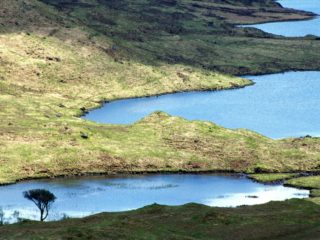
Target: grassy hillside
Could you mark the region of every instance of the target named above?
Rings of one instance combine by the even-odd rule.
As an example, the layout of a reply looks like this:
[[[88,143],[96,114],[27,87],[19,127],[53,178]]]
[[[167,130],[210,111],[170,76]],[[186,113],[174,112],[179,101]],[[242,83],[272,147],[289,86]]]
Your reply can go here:
[[[211,208],[206,206],[194,204],[189,204],[177,207],[172,207],[156,205],[151,205],[135,211],[120,213],[105,213],[89,217],[83,219],[65,220],[60,222],[42,223],[30,222],[0,227],[1,234],[0,239],[12,240],[19,239],[52,239],[56,240],[63,239],[157,239],[186,239],[190,240],[194,239],[245,240],[260,240],[264,239],[281,240],[308,240],[319,239],[320,235],[320,222],[319,218],[320,210],[319,206],[305,200],[292,200],[283,202],[272,202],[267,204],[249,207],[227,208]]]
[[[42,1],[54,6],[67,15],[67,19],[74,20],[67,27],[78,26],[79,20],[81,25],[86,25],[90,31],[90,39],[94,42],[103,42],[107,39],[112,41],[114,51],[118,54],[117,58],[133,59],[141,63],[156,65],[160,62],[172,64],[184,64],[237,75],[244,74],[275,72],[291,69],[319,69],[320,54],[318,53],[319,41],[303,39],[293,40],[274,38],[257,30],[248,30],[234,27],[235,24],[253,23],[260,22],[309,18],[313,14],[285,10],[273,1],[261,1],[257,0],[249,1],[205,1],[183,0],[140,0],[136,1],[128,0],[73,1],[71,5],[64,0],[60,1],[44,0]]]
[[[318,53],[319,43],[316,39],[288,39],[277,37],[273,37],[258,30],[237,28],[234,24],[255,23],[260,22],[311,18],[313,14],[283,9],[273,1],[269,0],[237,1],[233,0],[227,1],[162,0],[78,0],[74,1],[62,0],[30,0],[26,1],[16,0],[12,1],[4,0],[2,4],[4,8],[3,15],[3,32],[25,32],[43,34],[50,38],[57,38],[63,41],[74,41],[76,45],[91,45],[118,62],[129,60],[147,65],[172,64],[180,64],[239,75],[281,71],[292,69],[319,69],[320,54]]]
[[[5,183],[29,177],[46,177],[97,172],[168,171],[232,170],[237,171],[283,171],[318,170],[320,157],[319,150],[320,141],[316,138],[291,139],[275,141],[245,130],[231,131],[206,122],[192,122],[158,113],[152,115],[132,126],[100,125],[77,118],[87,109],[99,106],[102,101],[180,91],[201,90],[215,90],[242,87],[253,83],[247,80],[235,77],[227,74],[275,72],[291,69],[320,69],[319,41],[314,38],[289,39],[266,34],[257,30],[236,28],[233,24],[310,18],[312,14],[283,9],[273,1],[192,1],[156,0],[122,1],[86,0],[78,1],[58,0],[1,0],[0,6],[0,182]]]

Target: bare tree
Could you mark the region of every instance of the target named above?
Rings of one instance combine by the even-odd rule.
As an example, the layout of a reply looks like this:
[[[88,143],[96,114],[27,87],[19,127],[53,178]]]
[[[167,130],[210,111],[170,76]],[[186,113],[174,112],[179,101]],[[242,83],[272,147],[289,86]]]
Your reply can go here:
[[[24,192],[23,194],[25,198],[31,201],[37,206],[40,211],[40,221],[43,221],[48,217],[49,211],[56,198],[56,197],[54,194],[47,190],[43,189],[34,189]]]

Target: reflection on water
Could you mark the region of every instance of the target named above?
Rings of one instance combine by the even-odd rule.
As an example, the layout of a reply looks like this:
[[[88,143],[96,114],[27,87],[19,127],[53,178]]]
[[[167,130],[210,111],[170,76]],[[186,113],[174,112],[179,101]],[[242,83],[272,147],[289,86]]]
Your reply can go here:
[[[231,128],[245,128],[253,130],[272,138],[296,137],[308,135],[320,136],[320,110],[319,106],[320,100],[320,72],[289,72],[282,74],[276,74],[248,77],[256,82],[255,85],[241,89],[212,92],[198,92],[170,94],[158,97],[122,100],[109,103],[98,109],[92,111],[83,118],[102,123],[130,124],[157,110],[161,110],[173,115],[184,117],[190,120],[207,120],[212,121],[224,127]]]
[[[303,198],[308,197],[309,191],[286,187],[279,185],[265,185],[254,182],[246,178],[235,175],[214,175],[210,174],[200,175],[187,174],[185,175],[139,175],[123,177],[109,178],[97,177],[73,179],[42,180],[25,182],[8,186],[0,187],[0,205],[4,210],[7,221],[14,221],[13,215],[16,210],[20,213],[20,217],[25,218],[38,219],[38,213],[36,208],[33,203],[24,199],[22,195],[23,191],[36,188],[44,188],[49,190],[57,196],[57,199],[53,206],[52,213],[49,217],[50,220],[59,219],[66,215],[74,217],[81,217],[100,212],[107,211],[121,211],[139,208],[148,205],[155,203],[170,205],[179,205],[191,202],[201,203],[211,206],[227,207],[232,206],[260,204],[273,200],[283,200],[291,198]]]
[[[262,30],[269,33],[291,37],[302,37],[310,34],[313,35],[320,36],[320,18],[316,17],[315,19],[310,20],[296,21],[280,22],[260,24],[247,25],[243,27],[254,27]],[[315,13],[320,15],[320,0],[282,0],[278,2],[284,7],[296,9],[303,10]]]

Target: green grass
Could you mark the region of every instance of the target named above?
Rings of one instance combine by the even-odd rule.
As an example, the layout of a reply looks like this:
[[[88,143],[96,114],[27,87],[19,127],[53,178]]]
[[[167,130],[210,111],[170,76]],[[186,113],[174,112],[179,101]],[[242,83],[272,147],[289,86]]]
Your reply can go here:
[[[310,189],[310,197],[308,200],[319,205],[320,203],[320,176],[305,176],[307,177],[302,177],[290,179],[284,183],[286,184],[286,185],[299,188]]]
[[[250,178],[260,182],[270,183],[275,182],[282,181],[293,178],[297,176],[297,174],[293,173],[273,173],[269,174],[250,174],[249,176]]]
[[[190,240],[195,239],[199,240],[203,239],[236,240],[258,240],[262,239],[283,240],[303,240],[319,239],[320,222],[319,218],[320,210],[319,206],[305,200],[290,200],[283,202],[272,202],[267,204],[254,206],[246,206],[235,208],[213,208],[202,205],[195,204],[191,204],[175,207],[156,205],[148,206],[134,211],[118,213],[104,213],[92,216],[82,219],[70,219],[51,223],[28,222],[0,227],[0,239],[12,240],[19,239],[52,239],[56,240],[63,239],[163,239],[186,239]]]
[[[312,189],[310,193],[310,197],[315,198],[320,197],[320,189]]]
[[[320,176],[310,176],[306,177],[302,177],[294,179],[288,180],[287,183],[288,185],[305,188],[310,189],[320,189]]]

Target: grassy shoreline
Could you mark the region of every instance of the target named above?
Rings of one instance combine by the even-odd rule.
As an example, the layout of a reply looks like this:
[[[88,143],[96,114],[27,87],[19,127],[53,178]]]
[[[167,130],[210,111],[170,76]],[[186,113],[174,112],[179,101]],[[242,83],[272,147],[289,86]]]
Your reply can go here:
[[[83,117],[88,113],[93,110],[101,108],[105,105],[114,102],[124,100],[136,99],[147,98],[158,97],[172,94],[181,93],[203,92],[207,92],[228,91],[235,90],[252,86],[256,83],[252,80],[246,79],[246,81],[241,85],[227,87],[217,88],[216,87],[210,88],[210,87],[202,89],[202,88],[191,89],[185,90],[172,90],[172,91],[156,93],[152,94],[148,94],[140,96],[139,95],[131,97],[126,97],[113,99],[103,100],[99,101],[99,105],[88,109],[82,109],[80,114],[76,114],[75,117],[79,117],[79,118]],[[243,77],[239,76],[237,77],[241,78]]]
[[[131,211],[112,213],[103,213],[91,216],[81,219],[67,219],[62,221],[43,223],[29,221],[11,225],[0,226],[1,235],[0,239],[58,239],[167,239],[222,239],[234,240],[243,239],[250,240],[267,239],[280,240],[289,239],[296,240],[300,239],[309,240],[318,238],[320,226],[319,215],[320,207],[310,201],[294,199],[283,202],[271,202],[266,204],[253,206],[243,206],[235,208],[216,208],[192,203],[181,206],[165,206],[155,204]]]

